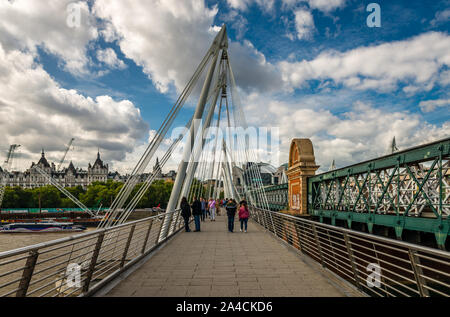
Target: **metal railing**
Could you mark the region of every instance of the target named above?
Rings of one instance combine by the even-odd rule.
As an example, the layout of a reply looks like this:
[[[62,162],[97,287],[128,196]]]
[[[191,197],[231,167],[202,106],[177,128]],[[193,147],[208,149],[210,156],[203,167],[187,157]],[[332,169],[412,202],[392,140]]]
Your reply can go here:
[[[88,296],[92,294],[125,270],[143,258],[180,230],[183,226],[183,219],[180,215],[180,209],[172,212],[166,213],[112,227],[75,235],[60,239],[0,253],[0,297],[8,297],[12,296],[21,297],[59,297]],[[161,230],[165,215],[171,219],[167,236],[161,237]]]
[[[325,268],[354,285],[361,291],[371,296],[380,297],[418,297],[439,296],[450,297],[450,252],[425,247],[329,225],[277,212],[250,207],[251,217],[266,229],[285,242],[321,264]]]

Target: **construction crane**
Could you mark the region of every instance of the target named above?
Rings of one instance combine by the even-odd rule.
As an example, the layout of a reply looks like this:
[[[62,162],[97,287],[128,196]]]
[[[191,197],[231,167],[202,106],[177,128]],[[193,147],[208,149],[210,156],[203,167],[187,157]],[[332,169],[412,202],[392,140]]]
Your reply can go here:
[[[67,154],[70,149],[70,148],[72,144],[75,139],[73,138],[72,137],[68,144],[63,156],[59,163],[57,168],[56,171],[59,171],[62,165],[65,160]]]
[[[0,207],[1,207],[3,200],[8,177],[9,176],[9,172],[11,168],[15,150],[21,145],[17,144],[12,144],[14,145],[10,145],[10,146],[6,160],[4,162],[4,166],[2,174],[2,180],[0,184]]]

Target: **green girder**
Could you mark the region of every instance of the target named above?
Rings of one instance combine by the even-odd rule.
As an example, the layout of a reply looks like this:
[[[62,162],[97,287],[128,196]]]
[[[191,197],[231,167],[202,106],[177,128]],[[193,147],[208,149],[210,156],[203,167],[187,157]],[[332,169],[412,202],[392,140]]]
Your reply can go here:
[[[370,232],[374,225],[392,227],[400,239],[404,229],[435,234],[438,245],[442,247],[450,233],[450,159],[450,138],[441,140],[388,155],[321,174],[308,178],[308,213],[315,216],[331,218],[332,225],[338,219],[346,221],[351,226],[351,222],[367,223]]]

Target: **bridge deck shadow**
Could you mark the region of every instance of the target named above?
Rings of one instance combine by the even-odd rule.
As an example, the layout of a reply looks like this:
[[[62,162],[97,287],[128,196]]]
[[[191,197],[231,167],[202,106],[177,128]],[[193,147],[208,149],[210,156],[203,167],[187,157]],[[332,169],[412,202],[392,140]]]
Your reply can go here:
[[[222,215],[217,217],[215,223],[208,220],[201,223],[201,232],[183,232],[175,236],[170,242],[157,252],[146,262],[108,292],[105,296],[180,297],[184,296],[243,297],[282,297],[286,296],[299,297],[320,297],[358,296],[358,293],[341,282],[327,278],[327,273],[320,272],[321,268],[318,268],[299,257],[295,252],[289,250],[257,224],[249,221],[248,233],[239,232],[239,223],[236,219],[234,233],[227,232],[227,220],[222,210]]]

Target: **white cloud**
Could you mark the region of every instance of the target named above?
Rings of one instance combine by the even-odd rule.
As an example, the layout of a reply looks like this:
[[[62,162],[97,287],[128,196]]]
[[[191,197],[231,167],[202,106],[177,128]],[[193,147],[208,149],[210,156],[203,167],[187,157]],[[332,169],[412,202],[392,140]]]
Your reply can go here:
[[[431,21],[430,22],[431,25],[434,26],[450,21],[450,9],[446,9],[442,11],[439,11],[435,14],[435,18]]]
[[[307,3],[310,9],[317,9],[323,12],[327,12],[327,13],[335,10],[339,8],[343,8],[346,4],[347,0],[282,0],[284,9],[289,9],[294,7],[300,4],[304,4]]]
[[[444,68],[450,66],[450,36],[443,33],[431,32],[420,35],[408,40],[386,43],[375,46],[357,48],[346,52],[326,51],[320,54],[314,59],[309,61],[291,62],[283,61],[278,64],[285,82],[292,87],[300,87],[310,80],[333,80],[335,84],[342,85],[354,89],[373,89],[381,91],[391,91],[396,89],[400,83],[410,84],[422,90],[430,90],[439,79],[439,74]]]
[[[346,2],[346,0],[308,0],[309,7],[312,9],[317,9],[324,12],[328,12],[336,10],[337,8],[341,8],[345,6]]]
[[[274,0],[227,0],[228,5],[232,8],[238,10],[245,11],[254,3],[255,3],[266,12],[267,12],[271,11],[274,7]]]
[[[142,66],[144,71],[151,79],[161,92],[166,93],[173,83],[179,93],[183,89],[190,78],[199,62],[211,44],[218,28],[213,25],[213,21],[218,11],[216,7],[210,8],[206,7],[203,0],[188,0],[184,1],[168,0],[158,2],[152,1],[134,0],[133,5],[120,1],[113,2],[104,0],[96,0],[94,10],[97,15],[112,25],[119,39],[118,44],[121,50],[126,57],[134,60],[136,64]],[[241,44],[236,42],[232,42],[229,49],[236,77],[242,87],[253,88],[264,90],[273,88],[281,81],[273,66],[265,60],[264,56],[259,52],[248,42]]]
[[[228,13],[222,16],[223,21],[227,23],[227,24],[230,23],[232,28],[236,30],[236,39],[241,40],[244,36],[248,28],[247,29],[248,21],[243,16],[239,14],[237,10],[230,10]]]
[[[310,39],[315,29],[313,16],[312,16],[311,12],[308,11],[303,9],[299,9],[294,12],[295,16],[295,22],[297,34],[298,39],[302,40],[303,39]]]
[[[248,6],[252,0],[227,0],[228,5],[233,9],[246,10]]]
[[[245,96],[246,115],[251,118],[252,124],[256,126],[279,126],[281,143],[280,150],[280,163],[287,162],[290,142],[294,138],[311,138],[315,148],[316,162],[326,171],[334,158],[338,167],[349,165],[385,154],[391,139],[395,136],[399,147],[403,149],[447,137],[450,126],[450,121],[445,122],[441,125],[433,125],[426,123],[420,115],[402,111],[388,111],[376,108],[368,104],[358,101],[353,104],[349,109],[338,115],[333,113],[323,103],[327,101],[314,96],[302,97],[295,101],[284,101],[268,96],[260,96],[256,94]],[[338,94],[335,98],[339,98]]]
[[[6,52],[0,42],[0,89],[2,93],[0,97],[0,132],[2,136],[0,146],[1,150],[6,150],[9,144],[17,143],[22,145],[21,150],[24,158],[21,162],[21,168],[29,167],[31,160],[38,160],[41,148],[45,148],[49,159],[57,162],[62,156],[66,144],[71,137],[75,138],[76,151],[70,154],[76,165],[86,168],[88,162],[94,160],[99,146],[106,161],[119,161],[124,159],[126,152],[132,152],[136,143],[147,133],[148,126],[142,119],[139,109],[131,102],[127,100],[117,101],[108,96],[99,96],[94,99],[82,95],[75,90],[65,89],[55,82],[39,63],[34,62],[33,55],[15,50]]]
[[[126,65],[123,61],[118,58],[115,52],[112,48],[105,48],[107,49],[97,51],[97,59],[112,68],[115,69],[115,68],[120,69],[125,69]]]
[[[216,8],[208,9],[202,1],[179,1],[169,0],[160,2],[136,0],[132,5],[119,1],[114,2],[102,0],[96,0],[94,10],[97,15],[111,23],[120,38],[118,43],[125,56],[135,61],[153,81],[158,89],[162,92],[167,92],[170,84],[174,82],[178,90],[182,89],[193,72],[196,65],[204,55],[214,36],[213,32],[209,31],[214,17],[217,12]]]
[[[55,55],[60,58],[65,69],[75,74],[86,74],[89,61],[86,53],[89,42],[98,38],[98,31],[95,25],[95,21],[86,2],[82,1],[76,2],[69,0],[53,0],[45,1],[23,0],[16,0],[14,1],[0,1],[0,41],[6,51],[18,49],[22,50],[26,49],[36,54],[37,47],[41,47],[48,52]],[[73,2],[79,6],[81,15],[80,26],[72,28],[67,24],[68,15],[67,6]]]
[[[431,100],[421,101],[419,104],[419,106],[423,112],[431,112],[441,107],[450,107],[450,99],[440,99],[436,100]]]

